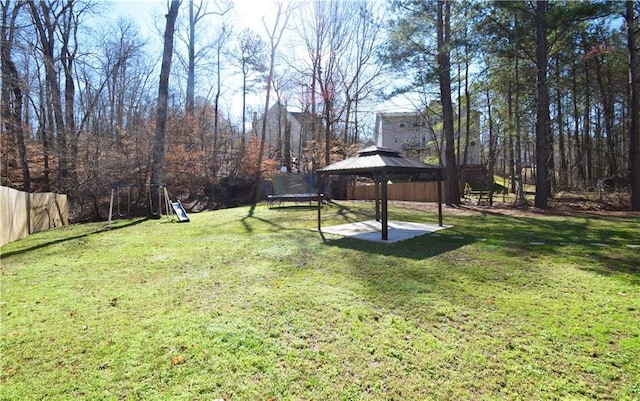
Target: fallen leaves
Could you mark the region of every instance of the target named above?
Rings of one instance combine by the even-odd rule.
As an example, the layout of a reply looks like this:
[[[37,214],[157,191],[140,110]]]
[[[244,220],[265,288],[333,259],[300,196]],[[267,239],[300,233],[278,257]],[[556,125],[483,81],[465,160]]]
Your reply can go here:
[[[172,365],[178,365],[184,362],[185,360],[185,358],[181,355],[173,357],[172,356],[171,361]]]
[[[17,369],[15,368],[8,368],[6,372],[6,376],[4,379],[5,382],[9,380],[17,371]]]

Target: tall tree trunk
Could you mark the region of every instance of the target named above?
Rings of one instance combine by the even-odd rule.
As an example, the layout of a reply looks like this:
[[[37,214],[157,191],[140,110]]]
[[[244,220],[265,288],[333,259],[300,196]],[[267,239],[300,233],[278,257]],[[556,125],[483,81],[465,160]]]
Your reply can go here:
[[[282,164],[282,157],[284,129],[284,121],[283,109],[286,109],[286,105],[281,105],[279,95],[276,91],[276,96],[277,98],[276,103],[278,106],[277,113],[276,140],[276,144],[274,153],[273,158]]]
[[[253,196],[254,202],[258,203],[259,192],[261,185],[261,170],[265,145],[266,139],[266,127],[268,120],[268,114],[272,83],[274,75],[275,61],[275,53],[276,47],[273,43],[274,38],[272,38],[272,42],[269,72],[267,78],[265,104],[261,127],[261,132],[258,157],[257,156],[257,161],[255,177],[255,187]]]
[[[516,191],[515,189],[516,199],[515,203],[517,207],[522,207],[526,205],[526,200],[524,194],[524,186],[523,168],[522,131],[520,113],[520,91],[521,87],[520,82],[520,72],[519,63],[520,57],[519,50],[519,37],[516,32],[514,50],[515,66],[514,70],[515,76],[515,100],[514,104],[515,122],[515,177]],[[514,12],[514,22],[517,33],[518,25],[518,15],[517,8]]]
[[[292,170],[291,149],[291,123],[288,118],[284,117],[284,133],[283,156],[283,163],[286,167],[289,172]]]
[[[324,162],[325,166],[330,164],[331,160],[332,136],[332,127],[331,114],[333,106],[332,94],[326,92],[323,97],[324,99],[324,112],[325,128],[324,126],[325,134],[325,153],[324,151],[325,158]]]
[[[76,193],[78,180],[77,173],[78,134],[76,131],[74,103],[75,105],[75,84],[73,74],[76,50],[75,49],[75,35],[77,31],[73,17],[73,3],[69,0],[64,16],[63,28],[61,56],[61,60],[64,76],[64,102],[65,136],[69,142],[68,165],[70,167],[68,185],[66,190],[70,190],[72,194]]]
[[[225,35],[225,29],[224,26],[217,42],[217,52],[216,67],[217,71],[216,84],[216,93],[214,99],[214,121],[213,144],[213,160],[214,178],[216,177],[219,163],[218,164],[219,130],[219,107],[221,91],[221,50]]]
[[[246,147],[246,107],[247,85],[247,66],[245,58],[243,56],[242,61],[242,122],[240,143],[238,155],[239,160],[243,160],[245,155]]]
[[[466,117],[465,124],[465,143],[464,150],[463,165],[468,165],[468,158],[469,148],[471,140],[471,127],[473,116],[472,117],[471,99],[471,95],[469,89],[469,72],[470,66],[468,53],[469,51],[468,46],[468,42],[465,42],[465,68],[464,77],[465,81],[464,88],[465,110]],[[475,160],[476,163],[480,161]],[[480,144],[476,144],[477,146]]]
[[[576,177],[576,181],[573,182],[574,186],[583,185],[585,178],[583,162],[584,158],[583,157],[584,153],[580,133],[580,114],[578,98],[578,93],[579,91],[577,78],[578,74],[577,68],[574,67],[572,84],[572,94],[574,127],[573,131],[574,149],[574,162],[571,177]],[[574,175],[574,171],[577,173]]]
[[[488,126],[489,134],[487,169],[486,185],[487,185],[490,206],[493,205],[494,185],[495,166],[496,158],[496,136],[494,132],[491,101],[490,91],[487,89],[486,93]]]
[[[568,172],[566,154],[566,150],[564,132],[564,125],[563,96],[561,92],[561,71],[560,64],[559,61],[556,65],[556,100],[557,114],[558,136],[558,147],[560,164],[559,171],[559,185],[564,190],[567,186],[567,178]]]
[[[614,109],[614,94],[612,93],[610,73],[610,68],[604,65],[604,60],[601,61],[600,58],[604,59],[604,55],[596,59],[596,76],[601,95],[604,121],[603,127],[606,138],[607,149],[606,156],[608,163],[608,176],[618,176],[617,165],[617,155],[615,155],[615,143],[614,124],[615,120]],[[601,168],[603,161],[599,160],[599,168]],[[599,150],[604,151],[602,142]]]
[[[187,77],[186,100],[186,114],[193,116],[195,104],[195,27],[196,23],[194,13],[194,7],[193,0],[189,0],[189,28],[188,51],[188,72]]]
[[[449,1],[438,1],[437,12],[437,36],[439,79],[440,90],[443,112],[443,129],[445,137],[445,154],[446,166],[445,187],[446,189],[445,200],[446,205],[455,205],[460,204],[460,190],[459,186],[455,150],[454,125],[453,107],[451,97],[450,56],[450,11],[451,5]]]
[[[242,136],[241,140],[243,144],[245,139],[246,133],[246,108],[247,86],[247,80],[248,68],[247,63],[245,58],[243,56],[242,61],[242,123],[241,132]]]
[[[1,51],[0,56],[1,60],[2,84],[1,91],[2,89],[1,100],[2,106],[1,113],[6,131],[10,136],[14,136],[18,150],[23,183],[23,189],[26,193],[31,191],[31,181],[24,135],[24,128],[22,115],[23,105],[23,96],[18,71],[11,57],[14,35],[13,31],[20,4],[14,4],[10,13],[9,6],[9,2],[2,4],[2,25],[0,28]],[[28,222],[27,226],[30,233],[30,223]]]
[[[50,13],[52,12],[47,3],[38,3],[40,10],[34,1],[30,0],[28,3],[30,7],[31,14],[41,47],[44,62],[46,83],[49,96],[47,103],[52,114],[55,125],[55,129],[50,130],[56,134],[59,175],[59,191],[66,192],[68,184],[68,167],[66,130],[62,105],[61,93],[58,81],[58,77],[55,65],[55,31],[56,27],[51,19]],[[39,12],[42,11],[42,18]]]
[[[636,16],[633,7],[633,1],[626,1],[626,16],[628,35],[628,44],[630,67],[631,95],[629,108],[630,116],[629,140],[630,144],[629,149],[629,161],[631,188],[631,210],[636,211],[640,211],[640,62],[638,54],[639,50],[636,35],[638,27],[637,21],[640,16]]]
[[[595,104],[595,118],[594,135],[593,139],[594,143],[594,158],[593,156],[594,164],[594,171],[596,179],[604,177],[604,173],[605,169],[603,162],[603,155],[602,120],[602,114],[600,104]]]
[[[462,85],[461,72],[461,66],[459,62],[457,64],[457,112],[455,117],[454,115],[455,121],[456,119],[455,135],[457,139],[456,146],[456,161],[459,168],[461,172],[465,164],[462,158],[463,153],[461,149],[462,143],[462,135],[461,131],[462,125],[462,104],[461,100],[462,98],[461,89]],[[460,180],[465,180],[464,174]]]
[[[52,138],[52,129],[51,127],[53,118],[51,114],[51,109],[45,106],[46,102],[46,99],[49,99],[48,90],[45,86],[45,91],[40,91],[39,98],[40,103],[39,124],[38,130],[40,139],[43,147],[43,182],[42,191],[49,192],[51,188],[51,181],[50,177],[51,173],[50,162],[50,157],[51,149],[50,138]]]
[[[266,94],[264,112],[262,119],[260,143],[255,176],[255,182],[253,197],[254,202],[258,202],[259,193],[261,186],[261,170],[266,138],[266,130],[271,90],[275,72],[275,61],[276,51],[282,38],[285,29],[290,15],[290,8],[283,11],[281,2],[276,5],[278,9],[274,25],[272,30],[269,34],[270,42],[270,54],[269,71],[267,76],[266,89]],[[284,17],[284,21],[280,25],[280,20]]]
[[[359,124],[358,117],[359,113],[358,112],[359,98],[360,97],[356,96],[354,106],[354,132],[351,144],[355,145],[358,143],[358,139],[359,135],[358,136]],[[359,85],[356,86],[359,88]]]
[[[583,115],[582,145],[583,157],[583,163],[585,165],[580,167],[584,168],[584,179],[583,186],[588,187],[592,184],[593,174],[593,159],[591,131],[591,94],[590,75],[588,63],[588,60],[585,60],[584,71],[584,93],[585,97]]]
[[[549,111],[549,99],[547,83],[548,44],[547,33],[547,9],[548,5],[547,1],[538,1],[536,4],[535,14],[536,18],[536,57],[537,79],[536,86],[537,90],[536,119],[536,183],[535,206],[544,209],[548,208],[549,186],[549,176],[548,172],[549,158],[553,156],[549,151],[550,118]]]
[[[509,190],[510,193],[516,194],[516,169],[515,146],[514,137],[517,132],[517,124],[515,124],[514,108],[512,83],[510,81],[507,95],[508,109],[508,118],[509,126],[508,124],[507,146],[505,146],[505,160],[509,161],[508,170],[510,179]],[[518,74],[516,72],[516,83]],[[517,72],[517,68],[513,70]]]
[[[611,176],[619,176],[618,165],[618,156],[616,153],[616,135],[614,127],[615,125],[615,113],[614,109],[615,105],[615,96],[611,89],[611,71],[609,70],[607,75],[609,83],[609,96],[607,97],[607,101],[604,105],[604,113],[605,123],[604,121],[606,135],[607,153],[607,157],[609,172]]]
[[[348,93],[346,93],[345,96],[346,97],[345,102],[345,114],[343,134],[343,144],[345,151],[350,143],[349,132],[351,113],[351,109],[353,101]],[[346,151],[344,156],[346,159]]]
[[[158,93],[158,99],[156,120],[155,137],[153,152],[151,179],[151,184],[154,185],[164,184],[164,174],[165,142],[166,144],[165,134],[168,111],[168,102],[169,80],[173,50],[175,26],[180,4],[180,0],[172,0],[166,18],[166,23],[164,35],[164,43]],[[151,191],[153,198],[149,200],[155,205],[160,206],[159,191]]]

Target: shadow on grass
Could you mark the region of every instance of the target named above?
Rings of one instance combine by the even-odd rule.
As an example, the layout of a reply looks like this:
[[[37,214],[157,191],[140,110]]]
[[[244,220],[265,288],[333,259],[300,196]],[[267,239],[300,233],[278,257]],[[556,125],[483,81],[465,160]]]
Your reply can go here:
[[[247,215],[241,218],[241,222],[246,232],[250,233],[254,231],[249,222],[251,218],[261,222],[269,225],[280,230],[284,229],[284,227],[270,220],[259,217],[255,215],[256,204],[255,203],[250,206]]]
[[[457,269],[456,260],[460,255],[457,250],[473,243],[473,240],[457,240],[447,236],[426,235],[391,244],[383,244],[349,238],[325,241],[326,246],[357,251],[352,255],[344,254],[343,268],[362,285],[361,292],[368,300],[376,305],[376,310],[384,312],[389,310],[402,315],[409,320],[416,319],[416,312],[425,306],[425,299],[434,297],[442,303],[458,303],[460,297],[458,293],[460,277],[466,276],[474,278],[492,274],[481,270],[472,274],[468,268]],[[447,257],[448,252],[455,256]]]
[[[616,276],[635,285],[640,285],[640,250],[626,245],[640,245],[637,229],[640,218],[633,216],[614,216],[579,213],[549,213],[545,211],[525,216],[513,216],[490,210],[472,209],[478,215],[456,215],[446,216],[446,224],[451,224],[454,228],[439,236],[428,235],[394,244],[380,244],[347,238],[332,240],[322,236],[326,244],[374,254],[407,258],[417,260],[429,258],[480,240],[495,248],[497,252],[505,252],[517,258],[523,255],[543,255],[580,261],[576,263],[577,268],[604,276]],[[338,209],[331,212],[334,222],[338,216],[345,222],[352,222],[365,215],[361,209],[337,204]],[[395,220],[408,221],[417,220],[415,212],[395,207],[389,217]]]
[[[606,254],[594,250],[585,256],[592,260],[596,260],[600,263],[596,265],[592,263],[578,267],[582,270],[598,274],[603,276],[610,277],[620,274],[624,274],[623,280],[635,285],[640,285],[640,252],[636,250],[624,253],[620,252],[613,252]]]
[[[463,227],[476,235],[488,237],[491,241],[508,243],[510,248],[518,252],[532,252],[540,254],[553,254],[562,259],[564,253],[589,259],[580,268],[584,270],[606,275],[617,273],[634,275],[633,283],[640,284],[640,251],[628,248],[626,244],[637,244],[639,240],[635,226],[639,220],[614,217],[592,216],[568,216],[551,219],[532,217],[512,217],[498,216],[494,221]],[[541,246],[534,245],[535,250],[531,251],[534,243],[545,245]]]
[[[273,206],[269,206],[269,209],[275,211],[281,211],[302,210],[317,210],[317,205],[301,204],[282,204],[284,205]]]
[[[16,251],[3,252],[1,257],[5,258],[26,253],[32,251],[50,246],[75,240],[87,237],[87,236],[97,234],[128,228],[139,224],[149,219],[147,218],[140,218],[142,219],[133,220],[121,225],[108,227],[108,226],[82,234],[53,240],[28,247],[15,250]]]
[[[387,244],[358,239],[350,238],[329,239],[324,234],[320,233],[323,240],[326,245],[347,249],[355,250],[360,252],[418,260],[423,260],[437,256],[457,249],[474,242],[472,239],[452,239],[448,236],[435,235],[429,234],[404,240],[399,242]]]
[[[329,201],[330,205],[338,208],[337,212],[334,214],[341,217],[344,222],[348,223],[360,221],[360,218],[355,217],[360,217],[366,219],[374,218],[375,214],[375,205],[372,205],[372,211],[370,214],[364,212],[358,208],[351,207],[347,205]]]
[[[496,218],[491,227],[491,234],[505,235],[512,239],[520,238],[532,241],[542,241],[546,240],[570,243],[586,244],[596,242],[602,242],[606,243],[615,242],[640,243],[636,227],[640,222],[640,218],[629,216],[606,216],[589,213],[550,212],[546,211],[534,211],[532,216],[511,216],[487,209],[470,209],[480,214],[478,217],[468,216],[464,218],[475,221],[479,218]],[[483,230],[484,226],[478,225],[475,229]]]

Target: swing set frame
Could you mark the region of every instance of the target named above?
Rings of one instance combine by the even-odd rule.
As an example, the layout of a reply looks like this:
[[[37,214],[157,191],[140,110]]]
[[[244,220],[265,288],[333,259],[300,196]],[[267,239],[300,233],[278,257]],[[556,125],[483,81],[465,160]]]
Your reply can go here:
[[[140,191],[146,189],[148,193],[149,207],[149,215],[160,218],[163,216],[163,202],[164,204],[164,215],[169,216],[174,216],[175,212],[171,206],[171,202],[168,193],[167,189],[165,184],[114,184],[111,188],[111,192],[108,223],[110,229],[114,214],[114,201],[115,199],[116,212],[120,218],[131,217],[131,193],[132,189],[137,189]],[[121,191],[126,190],[127,197],[127,212],[125,215],[121,209]],[[153,191],[158,190],[159,204],[154,205]]]

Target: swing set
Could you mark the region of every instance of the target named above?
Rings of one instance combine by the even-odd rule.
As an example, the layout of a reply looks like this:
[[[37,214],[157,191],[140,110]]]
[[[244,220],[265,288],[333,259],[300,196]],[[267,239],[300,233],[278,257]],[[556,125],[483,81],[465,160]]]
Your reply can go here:
[[[189,218],[180,201],[176,202],[171,202],[167,189],[165,184],[149,184],[145,185],[127,184],[116,184],[112,185],[109,212],[108,226],[110,229],[114,214],[114,204],[118,218],[128,218],[132,217],[131,207],[132,203],[132,198],[139,198],[142,193],[146,188],[149,204],[149,215],[156,218],[160,218],[164,215],[177,218],[178,222],[188,222]],[[157,191],[157,197],[153,196],[155,191]],[[154,203],[154,198],[159,201]],[[131,196],[133,192],[135,196]]]

